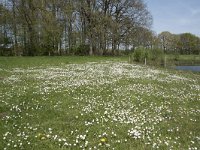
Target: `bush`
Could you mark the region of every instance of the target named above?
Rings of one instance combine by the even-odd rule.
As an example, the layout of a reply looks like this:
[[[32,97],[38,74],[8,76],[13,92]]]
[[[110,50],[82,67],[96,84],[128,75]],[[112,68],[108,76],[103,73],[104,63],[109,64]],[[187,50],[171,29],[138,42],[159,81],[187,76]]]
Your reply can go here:
[[[142,64],[145,60],[145,57],[148,64],[157,65],[164,65],[164,54],[163,50],[159,49],[147,49],[143,47],[137,47],[139,48],[135,49],[133,54],[131,55],[130,60],[131,61],[133,60],[137,62],[142,62]]]
[[[175,53],[174,56],[173,56],[175,61],[178,61],[180,57],[181,56],[177,53]]]
[[[164,56],[164,54],[163,50],[157,48],[155,49],[150,50],[150,58],[153,62],[154,61],[162,60]]]
[[[82,45],[77,46],[79,47],[75,47],[74,46],[73,51],[75,51],[75,55],[89,55],[90,46],[88,45],[80,44]]]
[[[161,49],[156,48],[149,51],[150,54],[149,61],[151,61],[153,65],[160,65],[164,66],[164,62],[165,64],[164,59],[164,51]]]
[[[147,49],[143,48],[144,47],[140,47],[136,49],[135,48],[133,55],[133,57],[134,61],[139,62],[141,62],[145,60],[145,58],[148,59],[149,55]]]

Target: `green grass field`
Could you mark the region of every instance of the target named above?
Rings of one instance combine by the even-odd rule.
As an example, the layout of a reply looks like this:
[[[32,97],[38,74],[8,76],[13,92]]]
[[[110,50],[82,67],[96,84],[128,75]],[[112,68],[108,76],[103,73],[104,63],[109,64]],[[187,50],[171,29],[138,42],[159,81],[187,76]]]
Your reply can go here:
[[[127,57],[8,57],[0,57],[0,131],[1,135],[0,144],[0,149],[5,150],[21,149],[28,150],[37,150],[92,149],[140,150],[157,149],[181,149],[196,150],[200,148],[200,74],[194,74],[191,72],[184,72],[127,63]]]

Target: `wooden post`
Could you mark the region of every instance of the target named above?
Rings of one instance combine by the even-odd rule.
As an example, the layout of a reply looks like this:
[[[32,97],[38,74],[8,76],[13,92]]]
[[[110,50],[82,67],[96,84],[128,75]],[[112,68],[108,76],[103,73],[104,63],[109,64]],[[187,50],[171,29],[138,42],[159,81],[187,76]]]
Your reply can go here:
[[[165,54],[164,62],[164,66],[166,69],[166,56]]]
[[[145,59],[145,66],[147,64],[146,60],[146,56]]]

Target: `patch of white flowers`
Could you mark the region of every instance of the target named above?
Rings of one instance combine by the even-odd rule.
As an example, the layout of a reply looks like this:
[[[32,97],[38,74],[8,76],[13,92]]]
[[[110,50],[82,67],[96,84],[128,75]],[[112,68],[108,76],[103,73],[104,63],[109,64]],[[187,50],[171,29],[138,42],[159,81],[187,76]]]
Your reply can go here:
[[[135,139],[139,139],[143,136],[142,135],[141,131],[133,128],[129,130],[128,131],[128,135],[133,138]]]

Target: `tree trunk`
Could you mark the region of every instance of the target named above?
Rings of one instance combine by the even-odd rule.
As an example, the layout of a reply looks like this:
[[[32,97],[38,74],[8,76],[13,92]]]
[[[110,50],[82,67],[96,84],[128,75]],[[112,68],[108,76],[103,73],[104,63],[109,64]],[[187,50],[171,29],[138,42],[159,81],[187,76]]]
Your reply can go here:
[[[91,35],[90,42],[90,48],[89,55],[92,56],[93,54],[93,40]]]
[[[34,39],[35,35],[33,29],[31,25],[30,24],[28,28],[29,36],[29,40],[28,53],[29,56],[34,56],[36,51],[35,43]]]
[[[115,38],[116,37],[113,37],[112,42],[112,54],[115,55],[116,53],[117,42]]]
[[[14,50],[14,54],[15,56],[18,55],[17,48],[18,48],[17,37],[17,31],[16,18],[16,4],[15,0],[12,1],[13,5],[13,24],[14,38],[14,44],[13,48]]]

